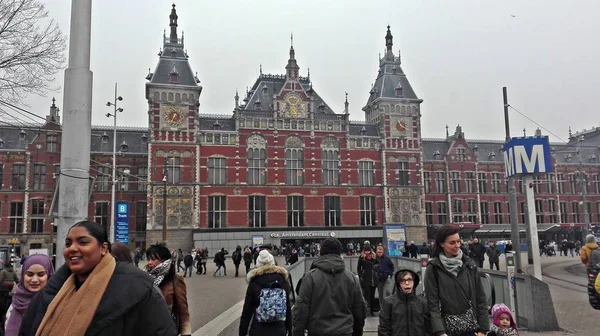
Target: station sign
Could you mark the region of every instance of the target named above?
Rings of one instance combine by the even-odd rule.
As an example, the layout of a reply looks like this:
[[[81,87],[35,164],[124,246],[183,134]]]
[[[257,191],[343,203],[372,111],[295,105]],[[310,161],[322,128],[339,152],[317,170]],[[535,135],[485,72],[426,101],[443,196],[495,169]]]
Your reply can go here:
[[[505,171],[506,176],[513,176],[519,174],[532,174],[547,173],[552,171],[552,164],[551,151],[548,136],[542,137],[516,137],[507,142],[503,146],[503,152]]]
[[[291,232],[271,233],[270,236],[272,238],[325,238],[334,237],[336,236],[335,232],[323,231],[325,232]]]
[[[117,202],[115,206],[116,206],[115,217],[116,215],[115,222],[115,240],[127,245],[129,242],[129,203],[125,202]]]

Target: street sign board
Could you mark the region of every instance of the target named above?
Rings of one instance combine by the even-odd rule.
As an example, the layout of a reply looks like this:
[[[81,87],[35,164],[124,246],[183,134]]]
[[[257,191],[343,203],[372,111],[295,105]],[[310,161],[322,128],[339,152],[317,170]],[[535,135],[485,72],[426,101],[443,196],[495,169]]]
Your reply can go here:
[[[115,241],[118,241],[128,245],[129,241],[129,203],[125,202],[116,202],[115,221],[116,225],[115,226]]]
[[[505,170],[506,176],[513,176],[517,174],[532,174],[547,173],[552,171],[552,160],[548,136],[545,137],[516,137],[507,142],[503,146],[503,153]]]

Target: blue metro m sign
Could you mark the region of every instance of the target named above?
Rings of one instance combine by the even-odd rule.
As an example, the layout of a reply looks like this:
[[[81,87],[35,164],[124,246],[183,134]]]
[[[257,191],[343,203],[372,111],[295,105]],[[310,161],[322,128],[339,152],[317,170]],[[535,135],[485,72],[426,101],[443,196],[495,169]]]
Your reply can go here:
[[[506,176],[512,176],[518,174],[535,174],[552,172],[552,160],[548,136],[545,137],[515,137],[503,145],[503,153],[505,170]]]

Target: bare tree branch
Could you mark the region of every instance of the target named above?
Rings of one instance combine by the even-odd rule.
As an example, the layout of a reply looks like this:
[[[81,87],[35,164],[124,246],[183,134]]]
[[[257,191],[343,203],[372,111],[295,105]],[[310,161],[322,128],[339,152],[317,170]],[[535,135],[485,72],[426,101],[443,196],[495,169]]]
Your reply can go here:
[[[22,104],[22,100],[29,94],[44,96],[50,91],[57,91],[60,87],[52,87],[55,74],[65,66],[66,36],[63,35],[56,22],[48,16],[48,12],[43,3],[37,0],[0,0],[0,100]]]

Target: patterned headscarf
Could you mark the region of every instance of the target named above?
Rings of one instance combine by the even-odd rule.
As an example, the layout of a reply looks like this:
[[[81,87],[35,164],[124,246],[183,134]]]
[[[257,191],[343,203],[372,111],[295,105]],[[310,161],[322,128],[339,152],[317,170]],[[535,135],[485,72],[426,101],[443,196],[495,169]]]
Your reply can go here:
[[[167,259],[152,269],[147,269],[148,273],[154,278],[154,285],[159,286],[165,277],[167,275],[168,275],[171,269],[171,265],[172,261],[171,259]]]

